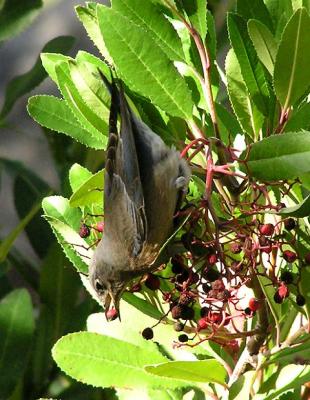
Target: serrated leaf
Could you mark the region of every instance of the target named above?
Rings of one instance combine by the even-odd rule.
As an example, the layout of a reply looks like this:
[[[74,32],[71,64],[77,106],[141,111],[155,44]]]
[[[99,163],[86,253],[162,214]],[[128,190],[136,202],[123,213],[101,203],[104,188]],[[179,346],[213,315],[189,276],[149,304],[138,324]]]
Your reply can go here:
[[[53,96],[41,95],[34,96],[29,99],[27,107],[28,112],[33,119],[41,125],[47,128],[57,132],[63,133],[77,141],[89,147],[97,149],[103,149],[105,146],[106,140],[104,136],[99,137],[93,137],[78,121],[65,101]]]
[[[241,74],[239,63],[232,48],[227,54],[225,66],[227,78],[227,87],[230,101],[235,114],[244,132],[248,134],[252,138],[258,137],[259,130],[262,128],[264,118],[262,113],[261,113],[253,102],[251,97],[248,92],[243,78]]]
[[[193,104],[190,92],[184,80],[178,73],[176,69],[165,53],[150,34],[113,9],[98,5],[98,16],[101,32],[119,73],[131,89],[148,98],[162,109],[171,115],[191,119]]]
[[[162,13],[159,7],[156,6],[150,1],[143,3],[143,7],[141,7],[141,0],[114,0],[112,5],[114,10],[118,12],[128,19],[131,24],[135,24],[142,28],[145,31],[149,33],[154,40],[166,54],[170,60],[184,60],[184,55],[180,40],[176,32],[172,26]],[[203,0],[204,4],[205,0]]]
[[[39,13],[40,9],[42,6],[42,0],[24,0],[22,3],[18,0],[10,0],[5,2],[0,11],[0,41],[6,40],[15,36],[20,33],[30,25]]]
[[[80,225],[81,217],[82,217],[81,213],[78,209],[70,207],[69,200],[61,196],[50,196],[43,199],[42,203],[42,207],[46,216],[49,217],[55,218],[73,227],[73,229],[78,230]]]
[[[69,202],[71,207],[89,206],[95,203],[97,205],[103,207],[103,197],[104,175],[104,171],[102,170],[93,175],[80,186],[72,195]]]
[[[287,22],[293,13],[292,0],[264,0],[265,3],[272,18],[274,27],[275,35],[276,40],[279,40],[282,34],[284,28]]]
[[[294,206],[282,208],[281,210],[276,213],[280,215],[281,215],[285,217],[287,216],[299,218],[303,218],[309,216],[310,214],[310,195],[309,195],[299,204]]]
[[[285,365],[292,364],[302,364],[302,360],[306,361],[310,361],[310,354],[309,337],[307,342],[291,347],[282,349],[269,357],[264,364],[264,365],[272,363],[281,363]]]
[[[257,56],[247,30],[247,26],[245,20],[237,14],[229,13],[227,19],[227,23],[230,41],[240,66],[240,70],[249,94],[252,100],[259,110],[264,115],[268,115],[268,99],[269,95],[266,81],[262,65],[258,61]]]
[[[75,86],[72,81],[70,75],[70,70],[68,62],[63,62],[55,67],[57,78],[61,92],[64,98],[72,111],[80,123],[88,130],[90,134],[98,140],[102,140],[107,142],[107,138],[108,126],[107,121],[97,116],[89,106],[85,102]]]
[[[227,376],[227,373],[224,367],[216,360],[205,360],[201,361],[176,361],[168,362],[161,364],[153,366],[154,365],[149,365],[145,367],[146,371],[157,376],[161,376],[169,378],[180,379],[187,381],[204,382],[210,382],[217,383],[221,385],[225,385],[225,380]]]
[[[296,11],[287,24],[283,33],[278,49],[275,62],[274,73],[274,86],[276,95],[282,106],[285,109],[292,105],[309,89],[310,83],[309,63],[310,45],[310,17],[305,8]]]
[[[41,56],[41,61],[44,68],[49,76],[57,85],[59,88],[59,85],[55,69],[57,65],[61,64],[62,62],[73,61],[74,61],[71,57],[56,53],[41,53],[40,58]]]
[[[0,303],[0,398],[7,399],[21,378],[27,365],[29,351],[34,329],[34,318],[30,295],[25,289],[17,289],[8,294]]]
[[[97,13],[96,9],[97,3],[92,2],[88,2],[86,6],[87,7],[79,6],[76,7],[76,12],[78,17],[84,26],[90,39],[92,40],[103,56],[106,61],[110,64],[112,64],[112,59],[107,49],[104,41],[101,35],[98,21],[97,17]]]
[[[86,168],[76,163],[74,164],[73,164],[69,171],[69,179],[72,192],[76,191],[79,187],[87,181],[92,175],[92,173]]]
[[[273,75],[274,66],[277,49],[277,44],[272,34],[268,28],[264,24],[257,20],[253,19],[248,21],[248,28],[249,34],[259,59],[267,69],[270,74]]]
[[[268,137],[252,145],[246,163],[250,175],[260,180],[269,181],[284,179],[293,179],[298,177],[303,174],[310,172],[310,165],[309,161],[310,153],[310,132],[305,131],[300,133],[292,132]],[[242,153],[241,158],[244,159],[247,151]],[[245,165],[239,167],[244,171],[246,171]]]
[[[52,353],[54,359],[59,367],[76,380],[98,387],[107,387],[111,386],[131,388],[159,387],[168,388],[175,388],[187,385],[181,381],[153,376],[144,371],[144,366],[150,362],[157,363],[166,361],[166,358],[158,351],[142,348],[133,344],[119,340],[110,337],[87,332],[80,332],[65,336],[58,341],[53,348]],[[117,366],[117,374],[114,372]]]
[[[255,19],[259,21],[265,25],[269,30],[273,31],[273,26],[271,17],[268,10],[263,0],[237,0],[237,13],[241,16],[246,20]]]
[[[5,98],[3,106],[0,114],[0,118],[4,118],[11,110],[18,98],[19,98],[33,89],[39,85],[47,76],[39,57],[31,70],[24,74],[14,78],[9,83],[6,88]],[[74,40],[72,37],[66,36],[61,36],[51,40],[46,44],[42,50],[42,52],[49,52],[51,53],[60,51],[65,53],[70,50],[73,44]]]

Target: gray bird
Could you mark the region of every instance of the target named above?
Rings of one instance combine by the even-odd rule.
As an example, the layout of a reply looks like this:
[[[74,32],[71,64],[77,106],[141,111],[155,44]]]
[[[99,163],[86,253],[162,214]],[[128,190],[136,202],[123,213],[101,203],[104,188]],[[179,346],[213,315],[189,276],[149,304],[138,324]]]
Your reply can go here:
[[[118,312],[121,295],[130,280],[156,268],[155,263],[160,249],[173,231],[174,226],[173,219],[189,183],[190,171],[187,164],[176,150],[167,146],[158,135],[153,132],[147,125],[135,116],[128,104],[121,86],[117,85],[113,78],[111,84],[104,78],[105,84],[109,86],[109,90],[111,94],[111,102],[109,124],[109,138],[106,153],[104,192],[104,235],[95,250],[90,264],[89,273],[90,281],[107,313],[112,301]],[[120,117],[120,131],[118,134],[117,123],[118,114]]]

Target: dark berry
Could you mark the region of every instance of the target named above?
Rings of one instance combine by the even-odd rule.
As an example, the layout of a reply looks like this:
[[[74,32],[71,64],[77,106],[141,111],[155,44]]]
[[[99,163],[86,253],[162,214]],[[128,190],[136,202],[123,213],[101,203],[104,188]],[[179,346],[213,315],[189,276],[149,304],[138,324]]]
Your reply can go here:
[[[112,309],[107,310],[106,314],[104,315],[106,315],[106,319],[109,321],[113,321],[114,320],[118,317],[118,313],[116,309],[114,308],[110,308]]]
[[[294,278],[293,274],[291,272],[287,271],[283,271],[281,274],[280,278],[281,280],[282,281],[287,284],[291,284],[293,282]]]
[[[148,327],[146,328],[142,331],[142,335],[144,339],[149,340],[153,338],[154,336],[153,329]]]
[[[183,306],[182,308],[181,315],[181,319],[188,320],[192,320],[194,318],[195,314],[194,309],[188,306]]]
[[[203,283],[202,285],[202,289],[204,293],[208,293],[211,289],[211,286],[208,284],[207,283]]]
[[[180,306],[181,305],[187,305],[193,301],[193,296],[188,293],[182,293],[180,297],[178,302]]]
[[[220,274],[217,270],[213,269],[211,269],[207,267],[208,268],[205,268],[202,274],[205,279],[211,282],[212,282],[219,278]]]
[[[284,225],[286,230],[289,231],[293,230],[296,226],[296,223],[294,219],[293,218],[289,218],[285,220],[284,221]]]
[[[175,331],[178,332],[182,331],[184,328],[184,324],[178,321],[176,322],[175,322],[173,326]]]
[[[203,318],[207,316],[209,312],[210,311],[208,307],[202,307],[200,310],[200,316]]]
[[[182,306],[178,305],[174,305],[176,306],[173,306],[171,310],[171,314],[173,319],[177,319],[181,318],[182,310]]]
[[[197,324],[198,330],[206,329],[208,327],[208,323],[206,319],[204,318],[202,318],[198,320]]]
[[[310,265],[310,252],[306,254],[304,258],[305,259],[305,263],[308,265]]]
[[[274,225],[270,223],[266,224],[264,224],[259,227],[259,230],[262,235],[268,236],[272,236],[274,232]]]
[[[191,245],[190,249],[193,255],[199,257],[201,257],[209,254],[210,250],[209,248],[205,246],[202,242],[192,242]]]
[[[185,334],[181,334],[180,336],[179,334],[178,340],[179,342],[184,343],[188,341],[188,336]]]
[[[131,292],[140,292],[141,290],[141,284],[139,283],[134,283],[136,284],[132,285],[131,290]]]
[[[145,286],[151,290],[155,290],[159,289],[160,285],[160,279],[155,275],[149,273],[144,283],[145,283]]]
[[[82,224],[79,231],[79,234],[81,238],[85,238],[89,236],[90,235],[90,231],[89,227],[85,224]]]
[[[283,253],[283,257],[287,262],[292,263],[297,259],[297,254],[294,252],[289,250],[285,250]]]
[[[279,294],[277,290],[274,295],[274,299],[275,303],[281,304],[283,301],[283,299]]]
[[[252,313],[251,309],[248,307],[244,309],[244,313],[247,315],[251,315]]]
[[[193,273],[193,271],[190,275],[189,280],[189,284],[192,285],[198,283],[199,279],[200,279],[200,277],[198,273]]]
[[[257,311],[260,307],[260,301],[255,298],[251,298],[248,305],[249,309],[253,312]]]
[[[104,223],[105,222],[101,221],[97,223],[96,226],[97,231],[102,232],[103,232],[104,228]]]
[[[234,242],[230,244],[230,251],[234,254],[239,254],[242,250],[242,246],[241,244],[237,242]]]
[[[193,238],[193,235],[190,233],[184,233],[181,237],[181,241],[184,246],[187,250],[191,250],[191,242]]]
[[[186,281],[189,277],[189,271],[185,269],[184,269],[182,273],[181,274],[177,274],[176,277],[176,281],[181,284]]]
[[[297,305],[302,307],[303,306],[305,305],[306,301],[305,302],[305,297],[300,294],[299,293],[296,297],[296,303]]]

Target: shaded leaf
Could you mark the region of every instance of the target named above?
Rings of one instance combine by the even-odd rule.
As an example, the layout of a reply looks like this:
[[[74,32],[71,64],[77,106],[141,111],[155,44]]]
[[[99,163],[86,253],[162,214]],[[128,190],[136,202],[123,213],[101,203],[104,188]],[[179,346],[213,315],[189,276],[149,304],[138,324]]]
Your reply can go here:
[[[27,109],[32,118],[41,125],[47,128],[67,135],[85,145],[92,148],[99,149],[104,148],[105,142],[104,137],[95,137],[90,134],[88,130],[83,127],[78,121],[65,101],[53,96],[41,95],[30,97],[28,102]]]
[[[7,86],[6,90],[4,103],[0,114],[0,118],[4,118],[10,111],[14,105],[18,98],[29,92],[37,86],[45,79],[47,75],[45,70],[42,65],[40,56],[30,71],[11,80]],[[65,53],[69,51],[72,46],[74,41],[74,37],[65,36],[61,36],[51,40],[46,44],[42,50],[42,52],[47,52],[52,53],[61,52]]]
[[[306,91],[310,85],[309,61],[310,47],[310,17],[305,8],[296,11],[286,26],[281,39],[276,57],[274,71],[274,86],[276,95],[282,106],[285,109],[294,104]]]
[[[103,197],[104,175],[104,171],[102,170],[93,175],[82,184],[72,195],[69,202],[71,207],[91,206],[91,204],[95,203],[103,208]]]
[[[191,23],[194,27],[199,33],[203,41],[206,36],[207,30],[207,0],[182,0],[182,7],[185,11]]]
[[[284,132],[291,132],[304,130],[308,130],[310,127],[310,103],[307,103],[300,106],[297,110],[293,110],[293,114],[289,117],[289,119],[284,128]]]
[[[74,164],[73,164],[69,171],[69,179],[72,192],[74,192],[92,176],[92,173],[86,168],[76,163]]]
[[[255,19],[259,21],[267,27],[271,31],[273,31],[273,25],[271,17],[267,8],[263,0],[237,0],[237,13],[241,16],[246,20]]]
[[[309,337],[307,342],[292,347],[284,348],[272,355],[266,360],[265,364],[276,363],[283,363],[284,365],[293,364],[300,364],[306,362],[310,360],[310,354]]]
[[[310,133],[305,131],[297,133],[294,132],[271,136],[260,141],[252,145],[250,151],[246,164],[250,174],[257,179],[268,181],[283,179],[293,179],[303,174],[310,172],[310,165],[309,161],[310,153]],[[246,150],[240,157],[244,159],[246,156]],[[240,165],[241,168],[244,172],[246,169],[244,165]]]
[[[299,218],[303,218],[306,217],[310,215],[310,195],[308,195],[301,203],[295,206],[287,207],[283,208],[279,211],[276,213],[285,217],[288,216]]]
[[[248,28],[249,34],[259,59],[267,69],[270,74],[273,75],[274,66],[277,49],[277,44],[272,34],[268,28],[264,24],[257,20],[253,19],[248,21]]]
[[[7,399],[21,378],[27,365],[28,358],[32,336],[34,331],[34,319],[32,306],[30,297],[28,293],[25,289],[17,289],[8,294],[0,303],[0,398]]]

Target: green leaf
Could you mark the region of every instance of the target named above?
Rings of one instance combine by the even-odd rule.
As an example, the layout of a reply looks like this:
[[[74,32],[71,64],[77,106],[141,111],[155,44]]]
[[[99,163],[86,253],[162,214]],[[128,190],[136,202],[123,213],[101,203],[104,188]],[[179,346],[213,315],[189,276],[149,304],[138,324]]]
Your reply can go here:
[[[44,68],[49,76],[57,85],[59,88],[59,85],[55,69],[57,65],[61,64],[63,62],[72,61],[74,60],[70,57],[66,56],[62,54],[54,53],[41,53],[41,61]]]
[[[249,173],[254,177],[258,179],[268,181],[284,179],[293,179],[303,174],[310,172],[310,165],[309,161],[310,153],[310,132],[303,131],[298,133],[292,132],[268,137],[252,145],[246,163]],[[243,159],[247,156],[246,151],[242,153],[241,158]],[[244,171],[246,171],[245,165],[239,167]]]
[[[264,365],[272,363],[280,363],[285,365],[292,364],[303,364],[302,360],[306,361],[310,360],[310,354],[309,337],[307,342],[298,345],[282,349],[269,357],[264,364]]]
[[[21,3],[20,0],[10,0],[4,2],[4,6],[0,11],[0,41],[6,40],[15,36],[20,33],[30,25],[38,14],[42,5],[42,0],[25,0]]]
[[[69,203],[71,207],[89,206],[95,203],[103,208],[103,197],[104,175],[104,171],[102,170],[93,175],[80,186],[72,195]]]
[[[310,267],[308,266],[304,266],[301,268],[300,275],[300,286],[301,294],[305,297],[306,303],[306,304],[307,315],[309,319],[310,313],[310,286],[309,281],[310,283]]]
[[[265,276],[265,272],[264,268],[260,265],[257,270],[258,274],[257,276],[262,290],[265,296],[271,312],[277,324],[280,322],[281,316],[281,305],[275,302],[274,299],[274,295],[275,291],[272,285],[270,285],[270,279]]]
[[[97,8],[97,3],[91,2],[87,2],[86,7],[80,6],[76,6],[76,12],[78,17],[83,24],[86,30],[88,35],[103,56],[106,61],[110,64],[113,62],[111,56],[110,56],[104,41],[101,34],[98,20],[96,6]]]
[[[310,75],[308,71],[309,65],[310,43],[310,17],[305,8],[296,11],[287,24],[283,33],[277,52],[274,70],[274,86],[276,95],[282,106],[285,109],[292,105],[309,89],[310,83]]]
[[[277,214],[281,215],[284,217],[289,216],[291,217],[302,218],[306,217],[310,215],[310,195],[308,195],[301,203],[295,206],[287,207],[284,208],[277,212]]]
[[[210,382],[217,383],[221,385],[225,385],[225,380],[227,376],[227,373],[225,369],[218,361],[214,360],[205,360],[201,361],[178,361],[168,362],[154,366],[152,365],[145,366],[145,370],[150,373],[159,376],[170,378],[179,379],[187,381],[204,382]]]
[[[30,297],[28,293],[25,289],[17,289],[8,294],[0,303],[0,398],[7,399],[21,378],[27,365],[30,346],[34,330],[34,316]]]
[[[239,64],[233,49],[230,49],[227,55],[225,66],[227,78],[227,87],[230,101],[235,114],[244,132],[248,134],[252,138],[258,137],[259,132],[262,127],[264,118],[262,113],[257,108],[247,90],[244,79],[241,74]]]
[[[74,164],[73,164],[69,171],[69,179],[72,192],[76,191],[79,187],[85,183],[89,178],[91,178],[92,174],[88,169],[76,163]]]
[[[264,24],[257,20],[253,19],[248,21],[248,29],[250,37],[252,41],[258,57],[263,64],[267,69],[270,74],[273,75],[274,66],[277,49],[277,44],[272,34],[268,28]]]
[[[14,78],[7,86],[6,90],[4,103],[2,109],[0,113],[0,118],[4,118],[11,110],[18,98],[19,98],[33,89],[39,85],[47,76],[46,72],[42,66],[41,58],[39,57],[34,65],[31,70],[24,74]],[[42,50],[44,52],[55,53],[59,51],[65,53],[69,51],[73,44],[74,40],[72,37],[66,36],[61,36],[52,40],[46,44]]]
[[[255,19],[259,21],[267,27],[271,31],[273,31],[273,26],[271,17],[267,8],[263,0],[237,0],[237,13],[241,16],[246,20]]]
[[[153,39],[166,54],[170,60],[184,60],[184,55],[180,39],[172,26],[167,19],[162,13],[160,9],[150,1],[144,2],[141,8],[141,0],[132,0],[128,1],[124,0],[113,0],[113,10],[121,14],[128,19],[128,23],[137,25],[138,26],[149,34]],[[203,0],[203,1],[205,5],[205,0]]]
[[[300,106],[297,110],[293,110],[293,114],[289,117],[289,119],[284,128],[284,132],[292,132],[296,131],[306,130],[310,129],[310,103],[307,103]]]
[[[0,246],[0,262],[2,262],[6,259],[7,255],[14,243],[14,242],[19,235],[24,229],[26,226],[37,213],[40,210],[41,206],[41,202],[37,202],[29,212],[20,222],[9,234],[1,243]]]
[[[205,39],[207,31],[207,0],[182,0],[182,7],[185,11],[193,27],[197,30],[201,37],[204,42],[204,38]]]
[[[133,23],[117,11],[103,6],[98,5],[98,17],[102,34],[106,42],[108,49],[121,76],[132,90],[136,91],[142,95],[147,97],[162,109],[171,115],[191,119],[193,104],[190,92],[184,80],[178,73],[176,69],[163,50],[148,32]]]
[[[87,332],[80,332],[78,333],[70,334],[60,339],[53,348],[52,353],[54,359],[58,366],[66,373],[77,380],[98,387],[108,387],[112,386],[130,388],[142,388],[151,387],[176,388],[180,386],[185,386],[188,384],[181,381],[158,377],[148,374],[144,369],[145,365],[150,363],[161,363],[167,360],[159,351],[155,351],[153,347],[141,347],[119,340],[110,337]]]
[[[153,305],[147,301],[129,292],[125,292],[122,296],[123,301],[124,300],[134,307],[138,310],[154,319],[160,320],[163,316],[163,314]]]
[[[268,99],[269,95],[263,67],[259,62],[251,40],[248,34],[246,21],[243,18],[236,14],[229,13],[228,16],[227,21],[229,36],[231,44],[234,50],[240,66],[241,73],[250,96],[256,106],[263,115],[268,115]]]
[[[275,27],[274,32],[275,30],[275,37],[277,41],[280,39],[284,28],[287,22],[293,13],[292,0],[264,0],[265,3],[268,9],[273,21],[273,26]],[[260,21],[263,22],[265,21]]]
[[[29,99],[27,107],[28,112],[33,119],[41,125],[57,132],[63,133],[77,141],[89,147],[97,149],[103,149],[106,143],[106,139],[104,136],[96,137],[92,136],[87,129],[84,128],[78,121],[65,101],[53,96],[41,95],[34,96]]]
[[[107,136],[108,128],[107,121],[100,117],[86,104],[75,85],[73,83],[70,74],[70,68],[68,62],[63,62],[55,67],[60,89],[63,96],[66,101],[74,114],[78,120],[89,132],[93,136],[98,140],[102,140],[107,141]]]

